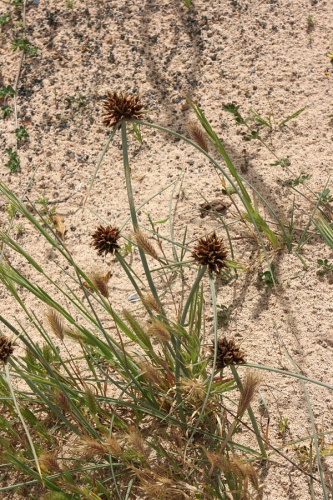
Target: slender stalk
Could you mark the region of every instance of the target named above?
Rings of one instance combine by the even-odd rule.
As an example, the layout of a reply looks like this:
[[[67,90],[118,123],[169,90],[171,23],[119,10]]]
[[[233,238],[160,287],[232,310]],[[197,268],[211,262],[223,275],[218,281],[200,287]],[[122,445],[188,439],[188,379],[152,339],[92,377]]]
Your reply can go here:
[[[207,267],[208,266],[203,266],[199,268],[198,272],[197,277],[192,287],[189,295],[183,310],[180,322],[181,325],[184,326],[186,319],[187,314],[193,299],[194,294],[195,294],[204,275],[206,271]]]
[[[131,171],[129,163],[128,152],[127,131],[126,127],[126,123],[124,120],[121,124],[122,143],[123,155],[123,161],[125,176],[127,193],[131,216],[133,226],[135,233],[139,228],[133,194],[131,179]],[[163,307],[161,303],[153,280],[151,275],[146,257],[144,252],[139,246],[139,252],[142,263],[146,276],[150,289],[154,297],[163,311]]]
[[[87,201],[89,196],[96,177],[96,176],[101,165],[105,155],[116,133],[119,128],[119,124],[115,126],[107,141],[105,145],[98,161],[90,183],[85,198],[84,197],[83,205],[85,205]]]
[[[251,422],[254,431],[257,438],[258,444],[263,457],[263,458],[267,459],[267,453],[265,447],[264,442],[262,439],[260,431],[255,417],[252,409],[250,405],[249,405],[247,409]],[[230,365],[231,370],[232,374],[235,380],[240,391],[241,391],[242,387],[242,384],[236,368],[237,367]]]
[[[316,459],[322,487],[323,499],[328,500],[329,498],[326,486],[324,473],[320,454],[318,438],[316,426],[312,407],[308,390],[304,381],[302,379],[300,382],[302,385],[306,401],[308,407],[309,415],[310,420],[313,434],[312,437],[314,443],[316,454]],[[286,346],[285,349],[287,356],[293,365],[297,372],[301,372],[300,371],[299,367],[290,354]],[[312,457],[310,457],[310,462],[312,465]]]
[[[18,415],[20,419],[28,440],[30,445],[33,456],[36,464],[37,470],[43,484],[43,478],[38,459],[37,455],[32,438],[29,431],[27,426],[26,425],[18,404],[13,387],[11,381],[9,368],[7,362],[4,367],[8,385],[12,399],[16,409]]]
[[[241,366],[245,366],[254,368],[273,372],[281,374],[285,376],[289,376],[295,378],[297,378],[306,382],[313,383],[317,385],[319,385],[328,389],[333,390],[333,386],[329,384],[325,383],[319,381],[302,375],[298,373],[291,372],[284,370],[279,369],[272,367],[263,365],[259,365],[251,363],[247,363]]]
[[[207,390],[205,398],[201,408],[200,413],[195,424],[189,440],[190,441],[192,440],[195,433],[204,413],[208,400],[210,396],[211,388],[213,383],[216,363],[217,357],[218,335],[218,324],[217,311],[216,294],[214,278],[212,274],[213,273],[209,273],[209,281],[211,293],[213,314],[214,342],[214,347],[213,364],[211,373],[208,380]],[[205,271],[207,266],[204,266]]]

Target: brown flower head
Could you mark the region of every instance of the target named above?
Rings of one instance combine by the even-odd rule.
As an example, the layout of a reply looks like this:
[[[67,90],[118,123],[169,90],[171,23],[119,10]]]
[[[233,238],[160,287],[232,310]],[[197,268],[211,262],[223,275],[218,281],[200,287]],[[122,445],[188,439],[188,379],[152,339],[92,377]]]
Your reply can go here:
[[[198,144],[204,151],[208,152],[209,150],[208,142],[207,137],[204,130],[203,129],[197,122],[192,121],[188,124],[187,129],[189,134],[192,140]]]
[[[109,253],[114,254],[120,247],[117,242],[120,236],[120,232],[118,228],[117,228],[110,225],[106,227],[99,226],[96,230],[92,235],[92,240],[93,238],[92,244],[97,251],[99,255],[105,254],[105,255]]]
[[[235,343],[233,339],[228,341],[225,336],[224,338],[218,340],[217,353],[216,368],[221,370],[222,369],[229,365],[241,364],[245,363],[244,353]],[[212,350],[214,353],[214,346]]]
[[[108,92],[107,99],[103,102],[103,106],[105,110],[103,114],[103,122],[106,126],[110,127],[114,126],[123,120],[135,119],[139,120],[143,118],[143,105],[140,103],[138,95],[128,96],[120,93],[114,92]]]
[[[227,256],[227,250],[224,244],[222,239],[217,237],[215,231],[213,234],[200,239],[197,244],[194,248],[192,255],[197,264],[207,266],[210,272],[220,273],[222,268],[226,267],[225,260]]]
[[[14,345],[12,341],[11,341],[6,337],[2,335],[0,335],[0,361],[6,363],[11,354],[13,353],[14,349]]]

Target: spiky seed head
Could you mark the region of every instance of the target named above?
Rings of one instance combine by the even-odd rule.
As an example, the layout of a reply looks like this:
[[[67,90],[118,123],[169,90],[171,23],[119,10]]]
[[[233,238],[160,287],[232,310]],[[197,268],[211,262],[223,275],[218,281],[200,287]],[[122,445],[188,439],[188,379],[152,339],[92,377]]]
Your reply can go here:
[[[47,472],[48,473],[58,473],[62,470],[61,469],[57,461],[57,458],[50,452],[43,452],[39,457],[39,463],[42,470]]]
[[[112,454],[112,455],[116,457],[121,456],[121,455],[123,451],[119,443],[115,438],[108,436],[105,437],[106,440],[106,444],[108,448],[108,452]]]
[[[108,298],[109,294],[108,283],[112,275],[112,271],[108,271],[107,273],[103,274],[99,272],[94,272],[88,275],[95,288],[105,297]],[[89,285],[88,283],[84,282],[83,281],[83,286],[93,292],[94,292],[94,288]]]
[[[165,324],[161,321],[155,318],[152,318],[149,323],[148,331],[147,333],[155,337],[162,342],[166,342],[170,341],[171,338],[170,333]]]
[[[54,309],[50,307],[47,311],[46,313],[46,317],[49,324],[54,334],[62,341],[64,338],[64,332],[65,330],[63,321],[61,316],[59,312]]]
[[[120,237],[120,230],[116,227],[110,225],[106,227],[99,226],[96,230],[92,235],[92,244],[95,248],[99,255],[105,254],[105,255],[109,253],[113,254],[118,251],[120,247],[117,242]]]
[[[142,362],[140,365],[142,372],[144,375],[146,379],[148,379],[151,384],[157,388],[161,389],[160,388],[165,386],[166,379],[160,375],[160,374],[150,363],[146,362]]]
[[[144,252],[152,257],[157,260],[158,260],[158,256],[156,250],[146,236],[139,230],[138,230],[134,232],[134,237],[138,245]]]
[[[221,338],[223,339],[218,339],[217,347],[217,351],[216,368],[220,370],[224,368],[229,365],[234,365],[241,364],[245,363],[244,353],[235,343],[233,339],[229,340],[225,337]],[[214,352],[214,347],[211,348],[212,352]]]
[[[107,127],[112,127],[124,120],[136,119],[139,120],[143,118],[143,106],[138,95],[128,96],[124,94],[110,91],[103,103],[104,110],[103,117],[103,122]]]
[[[108,446],[104,443],[101,442],[96,439],[88,438],[82,438],[81,442],[79,446],[79,449],[84,456],[89,457],[102,456],[108,453]]]
[[[14,343],[7,338],[6,336],[0,335],[0,360],[4,363],[6,363],[13,352],[14,350]]]
[[[209,148],[208,144],[207,137],[202,127],[197,122],[193,121],[192,121],[187,125],[187,129],[190,136],[193,141],[197,143],[204,151],[208,152]]]
[[[148,451],[145,445],[145,442],[138,430],[131,430],[128,437],[131,444],[137,452],[143,456],[148,456]]]
[[[71,413],[72,410],[70,405],[69,400],[66,395],[62,392],[58,390],[56,390],[55,393],[55,398],[54,398],[57,405],[67,413]]]
[[[205,388],[204,383],[202,379],[197,377],[195,378],[189,378],[185,377],[181,379],[181,388],[184,392],[184,398],[194,402],[203,401],[205,396]]]
[[[142,301],[145,306],[151,309],[156,311],[157,313],[161,313],[162,311],[160,304],[159,305],[157,301],[155,298],[151,293],[148,293],[142,296]]]
[[[243,386],[241,392],[241,396],[238,405],[237,414],[238,418],[242,416],[252,401],[257,389],[260,379],[259,375],[253,372],[247,372],[245,378],[243,382]]]
[[[200,239],[199,240],[192,253],[192,256],[197,264],[204,266],[207,266],[210,272],[220,273],[222,269],[226,267],[227,250],[222,239],[217,236],[215,232],[211,235],[207,236]]]

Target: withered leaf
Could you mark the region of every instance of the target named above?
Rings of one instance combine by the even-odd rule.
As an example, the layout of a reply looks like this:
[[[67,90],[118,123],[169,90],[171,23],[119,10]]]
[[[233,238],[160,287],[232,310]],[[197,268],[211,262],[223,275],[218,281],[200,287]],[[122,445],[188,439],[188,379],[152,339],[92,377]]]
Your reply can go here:
[[[54,225],[55,230],[58,236],[60,236],[61,239],[64,240],[66,229],[65,225],[64,218],[62,215],[58,214],[53,214],[52,216],[51,214],[51,219]]]

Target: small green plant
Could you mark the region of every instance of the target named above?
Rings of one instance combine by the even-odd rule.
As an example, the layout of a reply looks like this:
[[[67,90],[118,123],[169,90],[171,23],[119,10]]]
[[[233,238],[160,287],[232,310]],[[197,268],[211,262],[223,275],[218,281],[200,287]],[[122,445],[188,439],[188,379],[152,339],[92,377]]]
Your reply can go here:
[[[259,113],[251,109],[250,112],[251,116],[244,118],[241,114],[239,110],[240,106],[233,102],[222,106],[224,110],[234,115],[236,123],[246,125],[250,132],[250,136],[247,136],[249,141],[250,140],[258,137],[258,130],[251,130],[250,124],[252,119],[256,125],[263,125],[270,129],[274,128],[273,127],[272,117],[271,113],[267,119],[263,118]],[[286,123],[295,118],[305,111],[306,107],[305,106],[282,120],[278,123],[277,127],[283,127]]]
[[[311,174],[301,174],[296,178],[292,179],[288,179],[284,181],[282,180],[279,181],[282,186],[291,187],[295,187],[299,185],[304,183],[307,180],[311,178]]]
[[[275,275],[275,264],[271,263],[268,270],[264,271],[259,271],[258,274],[258,280],[259,284],[262,284],[268,287],[272,287],[276,284],[278,283],[277,279]]]
[[[330,192],[330,189],[326,187],[326,188],[323,189],[323,191],[317,193],[316,192],[319,203],[319,204],[324,205],[326,205],[332,202],[333,201],[333,197]]]
[[[317,262],[318,266],[319,266],[322,268],[317,271],[317,275],[323,276],[324,275],[332,275],[333,273],[333,263],[329,262],[328,259],[318,259]]]
[[[7,23],[11,20],[11,14],[9,13],[7,13],[0,16],[0,27],[4,26]]]
[[[131,241],[129,240],[127,241],[126,241],[124,245],[123,245],[119,251],[119,252],[122,257],[126,257],[127,255],[131,255],[133,252],[133,245]]]
[[[47,216],[47,218],[46,222],[52,225],[52,218],[56,213],[56,207],[54,206],[50,208],[49,204],[49,200],[47,196],[43,195],[42,194],[39,198],[35,199],[35,204],[41,206],[41,208],[39,211],[42,216]]]
[[[286,158],[282,158],[275,161],[276,162],[271,163],[271,166],[275,166],[288,167],[291,165],[291,162],[289,158],[287,156]]]
[[[23,223],[20,223],[16,225],[16,237],[19,238],[23,235],[25,231],[25,227]]]
[[[0,98],[5,99],[9,97],[13,97],[15,95],[15,91],[13,87],[10,85],[6,86],[1,86],[0,89]]]
[[[16,173],[20,172],[21,168],[20,167],[20,160],[17,151],[10,147],[5,150],[9,157],[9,158],[8,162],[4,165],[10,170],[11,173]]]
[[[309,34],[313,31],[315,27],[315,23],[313,18],[314,17],[310,15],[307,17],[306,24],[307,22],[306,29],[307,33]]]
[[[18,50],[30,55],[37,55],[38,51],[38,47],[34,46],[36,45],[31,44],[27,38],[18,38],[11,42],[12,49],[15,51]]]
[[[15,129],[15,133],[18,140],[24,140],[28,139],[29,135],[27,130],[25,126],[23,125],[22,124],[19,128]]]
[[[233,310],[233,306],[231,305],[227,306],[224,304],[220,304],[222,305],[217,305],[217,315],[219,323],[223,326],[227,326],[229,323],[231,319],[231,315]]]
[[[23,5],[24,0],[12,0],[11,5],[15,6],[16,7],[24,6]]]
[[[290,430],[289,427],[289,418],[287,417],[281,417],[279,421],[278,422],[278,427],[280,435],[283,441],[285,440]]]
[[[8,117],[13,113],[13,109],[9,106],[7,105],[3,105],[5,106],[1,106],[2,117],[4,118],[4,119]]]
[[[10,219],[14,217],[16,213],[16,209],[13,203],[10,202],[6,204],[5,209],[7,214],[9,218]]]

